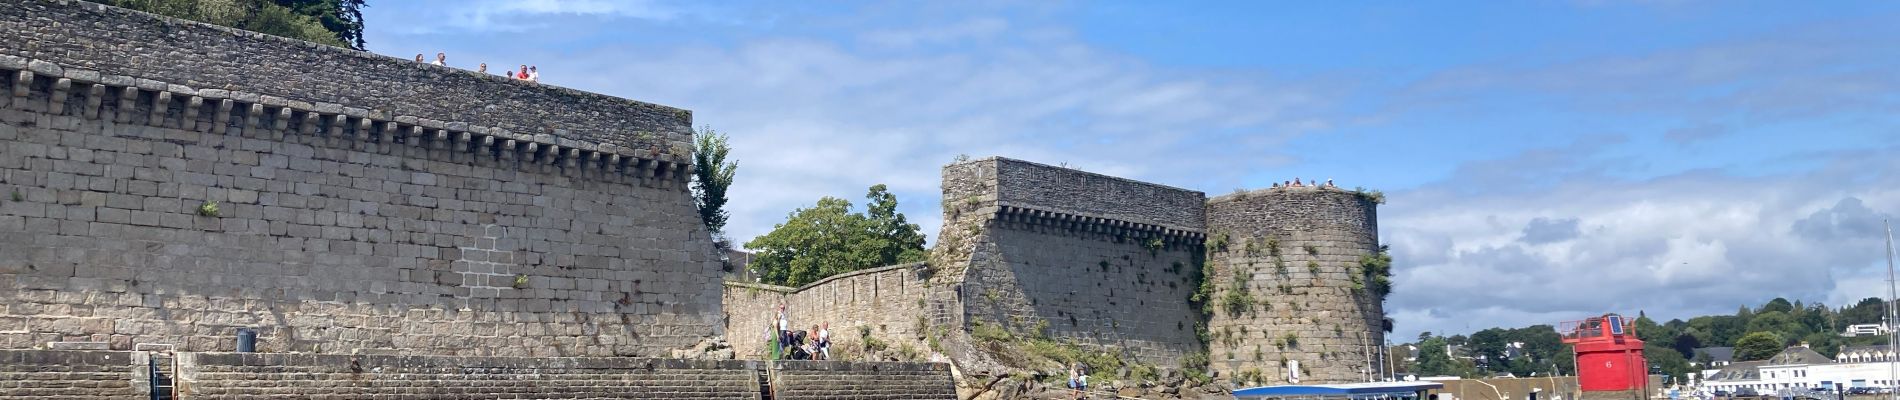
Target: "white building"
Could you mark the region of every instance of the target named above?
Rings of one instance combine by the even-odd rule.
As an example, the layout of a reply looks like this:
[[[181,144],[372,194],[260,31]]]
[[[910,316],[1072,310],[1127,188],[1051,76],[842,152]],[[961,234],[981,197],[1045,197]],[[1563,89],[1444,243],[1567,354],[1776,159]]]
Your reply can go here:
[[[1768,360],[1733,363],[1723,369],[1708,373],[1701,383],[1701,390],[1706,393],[1720,391],[1733,393],[1746,387],[1762,394],[1771,394],[1784,390],[1802,390],[1818,388],[1834,388],[1837,384],[1843,387],[1896,387],[1890,373],[1888,361],[1893,360],[1893,352],[1885,346],[1864,346],[1845,348],[1836,359],[1828,359],[1803,345],[1787,349]]]
[[[1891,330],[1884,324],[1856,324],[1847,326],[1841,336],[1852,337],[1868,335],[1880,335],[1888,333]]]

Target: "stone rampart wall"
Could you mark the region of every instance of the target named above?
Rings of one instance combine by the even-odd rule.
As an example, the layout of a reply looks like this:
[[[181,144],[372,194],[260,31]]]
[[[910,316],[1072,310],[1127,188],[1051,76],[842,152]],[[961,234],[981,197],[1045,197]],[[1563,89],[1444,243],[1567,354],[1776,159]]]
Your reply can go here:
[[[742,361],[702,361],[640,358],[519,358],[495,357],[373,356],[245,353],[182,353],[178,358],[179,391],[182,399],[243,399],[276,398],[324,399],[409,398],[571,398],[604,399],[759,399],[759,364]]]
[[[761,359],[769,352],[769,336],[776,319],[776,306],[787,304],[788,321],[795,329],[807,330],[814,325],[829,323],[833,342],[833,357],[838,360],[870,360],[865,348],[865,337],[876,338],[892,354],[914,354],[921,360],[929,351],[922,327],[935,326],[927,319],[932,313],[926,310],[929,294],[936,290],[925,283],[923,264],[901,265],[856,271],[827,278],[795,289],[779,286],[727,282],[723,296],[727,321],[728,341],[741,358]]]
[[[874,363],[852,362],[810,362],[782,361],[771,364],[776,399],[796,400],[811,399],[890,400],[921,400],[930,399],[955,400],[958,394],[947,363]]]
[[[1287,384],[1287,361],[1298,361],[1302,382],[1360,382],[1381,372],[1378,351],[1383,342],[1383,314],[1377,299],[1362,288],[1361,258],[1378,251],[1375,203],[1353,193],[1331,188],[1265,189],[1210,199],[1208,209],[1210,280],[1214,284],[1213,315],[1209,322],[1211,367],[1230,376],[1259,376],[1261,384]]]
[[[71,400],[148,398],[149,393],[145,352],[113,351],[11,350],[0,350],[0,399]]]
[[[963,162],[945,167],[944,205],[968,208],[996,207],[1000,210],[1070,225],[1090,225],[1094,229],[1111,229],[1160,232],[1171,235],[1185,235],[1202,232],[1205,196],[1200,192],[1031,162],[999,157]]]
[[[478,357],[342,355],[266,353],[183,353],[160,358],[159,370],[169,372],[179,399],[246,399],[271,398],[330,399],[409,398],[435,399],[504,398],[670,399],[758,399],[767,380],[781,399],[953,399],[956,393],[948,364],[887,362],[782,362],[691,360],[615,357]],[[149,397],[151,353],[130,351],[0,350],[0,399],[124,399]]]
[[[140,86],[146,92],[175,92],[184,103],[184,95],[198,95],[214,106],[224,99],[362,118],[472,133],[583,150],[617,152],[656,148],[667,150],[690,145],[691,114],[684,110],[551,86],[513,81],[502,77],[300,41],[78,1],[56,0],[21,0],[0,9],[0,29],[9,33],[9,39],[0,43],[0,54],[36,59],[61,66],[75,81],[91,81],[112,76],[133,77],[113,86]],[[34,68],[41,77],[63,75],[52,69]]]
[[[1182,358],[1202,348],[1195,336],[1195,313],[1187,303],[1195,285],[1190,281],[1202,238],[1204,200],[1201,193],[1004,158],[988,158],[944,167],[945,221],[934,258],[941,259],[945,273],[955,277],[968,330],[979,324],[997,325],[1020,336],[1043,337],[1100,349],[1113,349],[1130,361],[1165,368],[1179,367]],[[989,369],[989,365],[971,365],[976,370]]]
[[[0,118],[0,218],[0,327],[0,348],[26,348],[53,341],[107,341],[113,349],[131,349],[134,343],[171,343],[183,351],[231,350],[236,327],[259,328],[262,351],[340,352],[355,351],[448,355],[664,355],[720,333],[719,264],[680,177],[663,161],[553,149],[494,136],[393,134],[428,131],[398,122],[233,100],[159,81],[91,74],[66,65],[0,55]],[[0,9],[0,25],[36,23],[95,7],[36,2]],[[19,46],[60,46],[62,58],[106,57],[116,51],[32,39],[0,42],[0,52],[24,52]],[[145,34],[96,23],[99,36]],[[177,32],[230,32],[180,25]],[[22,7],[51,14],[17,14]]]

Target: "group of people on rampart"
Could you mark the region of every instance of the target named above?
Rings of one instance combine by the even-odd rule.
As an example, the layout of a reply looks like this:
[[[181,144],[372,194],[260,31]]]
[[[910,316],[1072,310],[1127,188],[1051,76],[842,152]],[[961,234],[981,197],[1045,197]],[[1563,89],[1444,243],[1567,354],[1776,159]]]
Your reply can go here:
[[[539,79],[538,66],[524,65],[520,66],[519,72],[509,72],[505,71],[500,74],[511,79],[538,83]],[[446,53],[439,52],[434,61],[425,61],[433,65],[447,67],[446,60]],[[488,67],[486,63],[480,63],[477,73],[488,74]],[[425,63],[424,54],[418,53],[414,60],[419,63]]]
[[[785,304],[781,303],[778,308],[772,335],[774,340],[773,359],[806,360],[831,360],[829,349],[831,342],[828,322],[812,326],[810,330],[795,330],[789,321]]]
[[[1313,180],[1312,183],[1303,183],[1299,177],[1292,180],[1276,183],[1271,186],[1271,189],[1291,188],[1312,187],[1336,188],[1331,178],[1327,179],[1323,184]]]

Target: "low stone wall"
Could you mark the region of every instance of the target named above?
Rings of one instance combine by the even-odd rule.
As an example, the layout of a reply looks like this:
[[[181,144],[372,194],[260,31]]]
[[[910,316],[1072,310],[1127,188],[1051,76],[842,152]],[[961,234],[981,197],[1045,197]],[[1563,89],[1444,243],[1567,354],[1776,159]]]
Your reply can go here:
[[[16,350],[0,350],[0,399],[131,399],[149,396],[146,370],[146,360],[144,352],[110,351]]]
[[[809,399],[876,400],[956,399],[956,391],[948,363],[878,363],[856,362],[775,362],[771,365],[775,399],[794,400]]]
[[[639,358],[557,358],[373,356],[243,353],[185,353],[178,358],[181,397],[188,399],[250,399],[259,398],[360,399],[399,395],[403,398],[437,398],[758,399],[760,391],[756,364],[742,361],[705,361]]]
[[[948,363],[867,362],[776,362],[598,357],[487,357],[339,355],[284,353],[176,353],[176,366],[164,365],[160,370],[174,370],[178,398],[191,400],[275,398],[332,399],[402,398],[409,399],[515,398],[656,399],[760,399],[762,374],[768,373],[779,399],[955,399],[955,389]],[[0,399],[129,399],[149,397],[149,353],[138,351],[0,350]]]
[[[864,360],[864,337],[875,338],[893,354],[910,354],[922,359],[930,350],[924,340],[924,327],[932,326],[927,298],[932,289],[921,275],[923,266],[914,263],[851,272],[834,276],[797,288],[769,285],[727,282],[723,297],[728,341],[740,358],[762,359],[769,352],[768,343],[778,304],[787,304],[788,321],[797,329],[804,330],[816,325],[828,323],[831,330],[834,360]]]

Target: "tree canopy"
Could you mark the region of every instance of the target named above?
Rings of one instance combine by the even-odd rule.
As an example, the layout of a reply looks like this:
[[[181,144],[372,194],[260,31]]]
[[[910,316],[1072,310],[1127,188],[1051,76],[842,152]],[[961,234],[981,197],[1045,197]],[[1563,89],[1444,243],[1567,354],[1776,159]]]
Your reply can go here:
[[[722,248],[728,248],[729,242],[724,239],[723,229],[730,215],[724,206],[728,201],[727,191],[732,183],[737,166],[736,161],[727,161],[730,150],[727,136],[717,132],[708,127],[702,127],[695,135],[693,192],[697,208],[702,221]]]
[[[1768,359],[1783,350],[1781,338],[1772,332],[1752,332],[1737,340],[1734,347],[1734,360],[1739,361],[1752,361]]]
[[[1831,356],[1844,346],[1884,343],[1886,336],[1843,337],[1839,333],[1848,325],[1859,323],[1878,323],[1885,308],[1879,298],[1864,299],[1852,306],[1835,309],[1819,303],[1806,304],[1777,297],[1759,306],[1741,306],[1731,315],[1708,315],[1659,323],[1640,311],[1633,322],[1635,335],[1645,342],[1645,357],[1656,372],[1679,379],[1696,368],[1690,361],[1703,364],[1712,361],[1708,354],[1696,351],[1702,347],[1736,346],[1736,360],[1771,357],[1788,346],[1804,343],[1820,354]],[[1419,343],[1435,339],[1451,345],[1466,345],[1476,373],[1510,373],[1525,377],[1530,372],[1548,373],[1553,365],[1568,374],[1574,355],[1558,338],[1556,333],[1548,324],[1516,329],[1489,328],[1464,336],[1439,337],[1426,331],[1419,336]],[[1522,342],[1522,352],[1510,358],[1506,346]],[[1422,365],[1412,365],[1410,371],[1425,371]],[[1456,373],[1456,362],[1452,362],[1449,366]]]
[[[365,0],[87,0],[114,6],[279,36],[358,50],[364,50],[362,7],[366,7]]]
[[[799,286],[833,275],[857,270],[924,260],[926,255],[924,248],[925,238],[918,225],[907,222],[902,213],[896,211],[898,199],[881,184],[868,188],[866,213],[853,213],[850,201],[829,197],[821,198],[814,207],[795,210],[784,223],[779,224],[770,232],[745,243],[744,247],[756,252],[751,265],[759,271],[763,282],[778,285]]]

